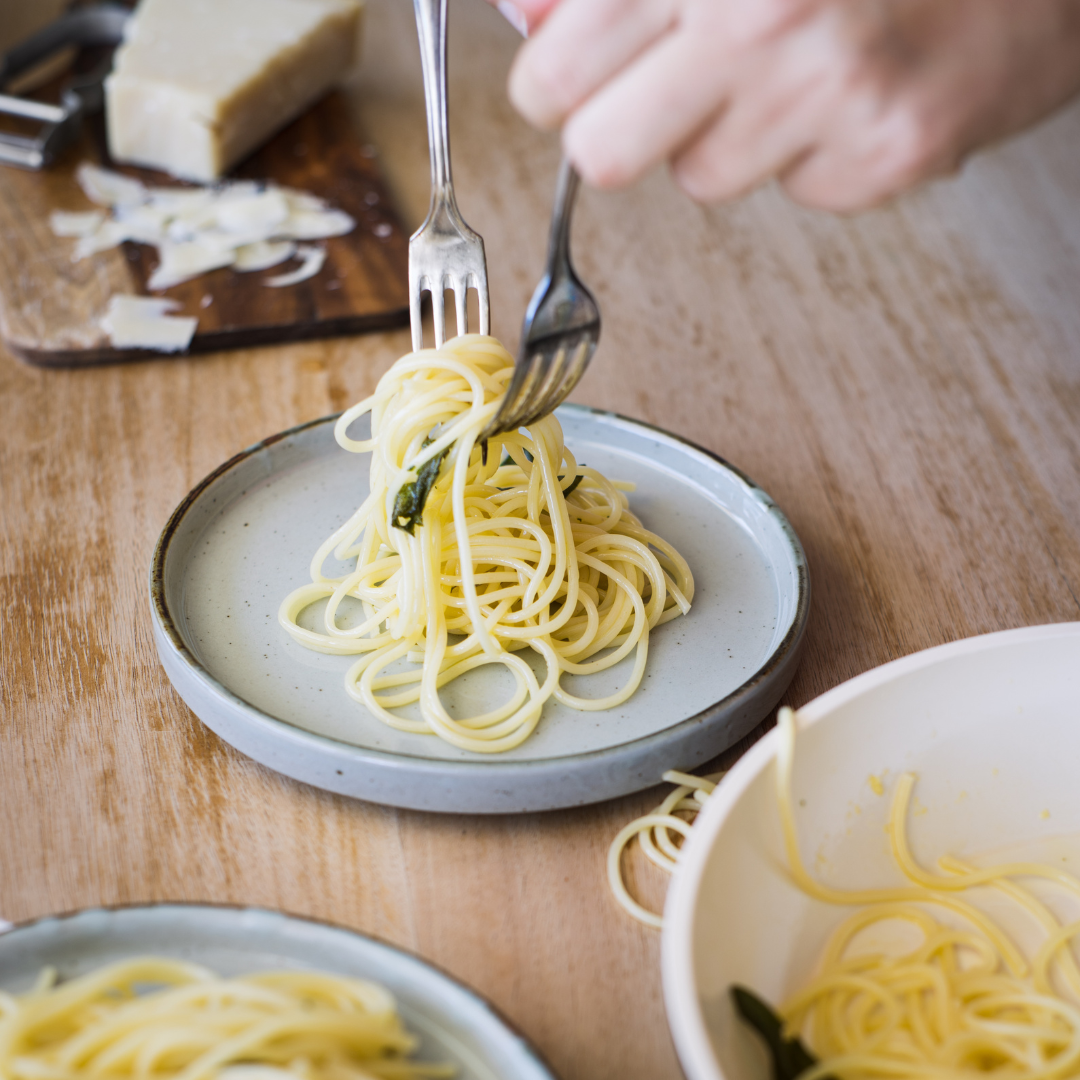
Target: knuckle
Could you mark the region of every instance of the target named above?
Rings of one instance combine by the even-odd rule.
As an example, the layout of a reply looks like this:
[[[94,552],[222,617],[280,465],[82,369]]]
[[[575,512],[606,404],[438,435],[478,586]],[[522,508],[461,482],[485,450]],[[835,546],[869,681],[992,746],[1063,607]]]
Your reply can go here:
[[[510,73],[508,89],[511,102],[526,119],[543,128],[553,127],[562,120],[574,104],[571,87],[560,56],[549,51],[530,51],[528,45],[523,47]]]
[[[635,178],[626,167],[614,157],[594,153],[581,155],[572,154],[568,154],[582,177],[589,186],[599,189],[610,190],[625,186]]]
[[[678,187],[694,201],[703,204],[716,203],[741,193],[741,186],[732,182],[709,154],[695,148],[676,157],[671,164],[672,176]]]
[[[610,131],[602,138],[595,138],[585,125],[575,123],[573,117],[564,129],[563,142],[564,151],[586,183],[594,188],[611,189],[624,186],[636,178],[636,174],[620,152],[619,141],[616,134]]]
[[[897,189],[905,188],[939,171],[948,158],[949,141],[932,111],[913,104],[905,104],[894,109],[883,127],[883,144],[881,152],[883,167],[882,182]]]
[[[872,186],[838,183],[837,178],[827,175],[811,177],[795,176],[781,179],[781,186],[792,200],[805,208],[843,214],[851,214],[871,209],[888,200],[893,192]]]
[[[751,48],[773,42],[823,6],[823,0],[758,0],[754,3],[733,5],[713,16],[722,24],[723,36],[719,39],[726,41],[728,50]]]

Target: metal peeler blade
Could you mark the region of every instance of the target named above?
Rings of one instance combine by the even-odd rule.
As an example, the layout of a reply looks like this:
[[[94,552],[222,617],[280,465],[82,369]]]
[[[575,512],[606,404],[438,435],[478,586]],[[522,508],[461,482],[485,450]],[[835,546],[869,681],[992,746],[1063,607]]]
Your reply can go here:
[[[0,92],[0,114],[38,121],[42,126],[35,138],[0,131],[0,163],[35,170],[45,167],[78,135],[83,117],[101,108],[103,80],[111,67],[110,60],[96,70],[73,79],[62,89],[60,105],[52,105]],[[0,88],[67,46],[100,46],[117,45],[122,41],[130,10],[117,4],[103,3],[72,11],[44,28],[0,58]]]

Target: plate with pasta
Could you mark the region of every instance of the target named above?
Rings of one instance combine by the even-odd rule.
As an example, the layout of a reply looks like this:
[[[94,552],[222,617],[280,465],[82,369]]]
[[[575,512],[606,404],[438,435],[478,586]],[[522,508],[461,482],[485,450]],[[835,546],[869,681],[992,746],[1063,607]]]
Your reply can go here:
[[[1080,752],[1080,622],[1006,631],[953,642],[886,664],[835,688],[797,711],[781,710],[778,726],[748,752],[716,787],[689,832],[664,909],[662,955],[665,1001],[676,1046],[688,1080],[763,1080],[771,1075],[862,1080],[890,1077],[1039,1079],[1080,1076],[1080,794],[1074,764]],[[784,1060],[776,1073],[769,1059],[775,1052]]]
[[[344,413],[292,429],[244,451],[198,485],[173,514],[155,550],[150,586],[156,643],[167,675],[196,714],[229,743],[272,768],[329,790],[401,807],[452,812],[519,812],[587,804],[648,787],[672,761],[689,768],[713,757],[754,727],[776,703],[796,670],[809,608],[809,580],[803,550],[790,524],[765,492],[717,456],[664,431],[617,415],[571,404],[517,432],[484,439],[514,365],[498,341],[473,335],[403,357],[384,376],[373,394]]]
[[[556,1080],[536,1050],[476,993],[412,955],[346,929],[261,909],[189,904],[159,904],[83,911],[22,924],[0,935],[0,1074],[8,1080],[148,1080]]]

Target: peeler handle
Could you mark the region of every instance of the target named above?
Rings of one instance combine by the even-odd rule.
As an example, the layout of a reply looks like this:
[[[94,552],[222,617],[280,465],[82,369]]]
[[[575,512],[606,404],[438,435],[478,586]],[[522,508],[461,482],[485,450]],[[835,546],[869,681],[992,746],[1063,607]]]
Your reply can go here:
[[[73,45],[82,46],[116,45],[123,41],[125,27],[131,15],[130,10],[116,3],[103,3],[77,9],[57,19],[0,57],[0,89],[10,80],[48,57],[62,48]]]

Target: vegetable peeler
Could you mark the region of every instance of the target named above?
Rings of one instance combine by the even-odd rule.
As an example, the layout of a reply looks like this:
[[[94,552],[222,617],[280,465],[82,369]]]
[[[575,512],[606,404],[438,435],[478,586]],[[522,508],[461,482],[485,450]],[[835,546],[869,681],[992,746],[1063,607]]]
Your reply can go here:
[[[42,125],[36,137],[0,132],[0,163],[37,171],[51,163],[59,153],[78,136],[83,117],[101,109],[103,101],[103,81],[111,67],[111,57],[91,71],[74,77],[64,85],[59,106],[0,93],[0,116],[12,116],[38,122]],[[102,3],[73,10],[39,31],[0,58],[0,90],[13,79],[69,46],[116,46],[122,41],[131,10],[114,3]]]

